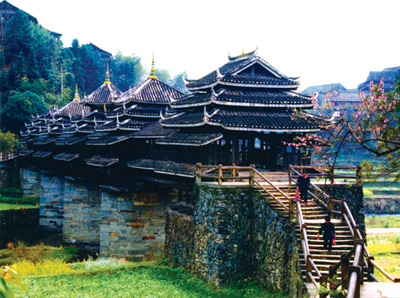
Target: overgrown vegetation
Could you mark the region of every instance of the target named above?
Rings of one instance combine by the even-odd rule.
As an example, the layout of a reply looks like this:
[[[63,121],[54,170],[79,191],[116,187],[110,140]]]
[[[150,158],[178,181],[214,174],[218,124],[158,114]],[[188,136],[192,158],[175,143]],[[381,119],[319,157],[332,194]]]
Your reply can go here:
[[[272,293],[255,284],[249,280],[217,288],[198,277],[193,276],[184,270],[163,265],[154,262],[142,263],[130,263],[123,260],[111,259],[102,259],[94,260],[90,259],[87,261],[69,265],[61,261],[45,261],[34,264],[29,261],[18,262],[14,267],[29,290],[29,297],[161,297],[189,297],[194,298],[199,297],[233,297],[257,297],[276,298],[285,296],[279,293]],[[25,297],[26,293],[14,286],[16,297]],[[55,272],[51,264],[58,267],[60,272]]]
[[[39,208],[39,204],[40,202],[39,198],[25,198],[6,196],[0,194],[0,211],[5,210],[19,209],[28,208]]]
[[[367,228],[400,228],[400,215],[386,216],[377,216],[371,215],[373,216],[369,216],[365,217],[365,223]]]
[[[8,243],[6,248],[0,250],[0,266],[5,265],[10,265],[15,263],[28,262],[36,263],[45,261],[46,260],[59,259],[64,261],[62,262],[68,262],[79,259],[80,255],[79,250],[75,247],[57,247],[47,246],[42,244],[33,246],[27,246],[21,242],[15,243]]]
[[[388,235],[376,235],[368,236],[368,249],[370,253],[374,256],[376,262],[386,271],[393,276],[400,277],[400,234],[390,234]],[[375,268],[374,273],[380,280],[386,282],[390,281],[378,271]]]

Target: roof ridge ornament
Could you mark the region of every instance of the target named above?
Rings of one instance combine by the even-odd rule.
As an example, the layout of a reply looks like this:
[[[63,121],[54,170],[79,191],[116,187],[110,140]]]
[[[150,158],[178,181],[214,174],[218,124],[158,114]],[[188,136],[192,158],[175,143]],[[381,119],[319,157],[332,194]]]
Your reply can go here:
[[[78,90],[78,84],[76,84],[75,95],[73,101],[78,101],[79,103],[80,99],[80,98]]]
[[[110,77],[109,65],[107,62],[106,71],[105,80],[104,84],[111,84]]]
[[[151,72],[149,78],[150,79],[158,79],[156,75],[156,72],[154,60],[154,51],[152,54],[152,65]]]
[[[169,97],[170,103],[174,103],[178,101],[179,100],[174,98],[170,95],[167,97]]]
[[[222,75],[219,69],[219,67],[216,69],[217,79],[218,80],[222,79],[224,75]]]

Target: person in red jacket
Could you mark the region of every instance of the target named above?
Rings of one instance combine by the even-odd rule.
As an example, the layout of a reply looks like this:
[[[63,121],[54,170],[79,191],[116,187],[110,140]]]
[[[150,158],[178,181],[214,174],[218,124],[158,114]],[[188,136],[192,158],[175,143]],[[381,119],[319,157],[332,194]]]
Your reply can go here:
[[[324,249],[328,249],[329,253],[331,251],[333,239],[335,239],[335,229],[334,225],[330,222],[330,217],[329,215],[325,217],[325,221],[321,226],[318,233],[318,238],[319,240],[319,236],[323,231]]]

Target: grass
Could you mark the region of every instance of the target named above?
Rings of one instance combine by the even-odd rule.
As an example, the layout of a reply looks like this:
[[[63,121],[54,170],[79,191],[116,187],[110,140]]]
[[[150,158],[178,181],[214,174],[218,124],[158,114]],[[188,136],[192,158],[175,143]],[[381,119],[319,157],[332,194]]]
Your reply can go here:
[[[0,211],[9,210],[22,209],[35,208],[39,208],[39,199],[25,198],[18,198],[7,196],[1,195],[0,193]]]
[[[376,262],[388,273],[393,276],[400,277],[400,234],[391,234],[389,235],[378,235],[368,236],[368,249],[370,254],[374,256]],[[386,282],[390,282],[382,273],[375,269],[374,274],[382,281]]]
[[[40,201],[40,199],[38,198],[26,198],[6,196],[0,194],[0,203],[17,204],[22,204],[31,205],[35,205],[33,206],[39,205]]]
[[[67,272],[63,274],[46,276],[23,276],[23,281],[29,290],[29,297],[133,297],[137,298],[144,297],[185,297],[189,298],[219,297],[223,298],[260,297],[272,298],[285,297],[278,293],[272,293],[249,281],[223,286],[218,289],[214,286],[182,269],[169,267],[156,262],[140,263],[129,263],[125,261],[110,259],[100,259],[95,261],[91,260],[81,263],[71,265],[72,272]],[[19,289],[13,287],[16,293],[16,297],[26,297],[26,293]]]
[[[50,259],[61,259],[65,261],[70,261],[75,260],[79,258],[79,252],[77,248],[73,247],[55,247],[47,246],[42,244],[28,247],[21,242],[16,244],[12,243],[8,243],[7,248],[0,250],[0,266],[13,264],[14,263],[23,261],[23,260],[34,263]]]
[[[400,215],[377,216],[371,215],[373,216],[366,216],[365,219],[365,223],[367,228],[400,228]]]
[[[39,208],[39,206],[37,206],[29,204],[16,204],[0,203],[0,211],[11,210],[24,209],[35,208]]]

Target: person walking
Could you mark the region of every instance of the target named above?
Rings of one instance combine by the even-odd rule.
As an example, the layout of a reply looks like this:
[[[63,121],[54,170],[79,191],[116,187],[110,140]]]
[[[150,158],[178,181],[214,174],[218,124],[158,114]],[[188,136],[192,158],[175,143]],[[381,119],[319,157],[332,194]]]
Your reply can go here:
[[[325,221],[321,226],[318,233],[317,239],[319,239],[320,234],[323,232],[324,248],[331,252],[332,247],[332,243],[336,236],[335,233],[335,228],[333,224],[330,220],[330,216],[329,215],[325,217]]]
[[[298,177],[297,183],[296,183],[300,191],[300,196],[304,203],[308,205],[308,191],[310,184],[310,179],[308,176],[306,171],[304,170],[303,174],[302,175]]]

